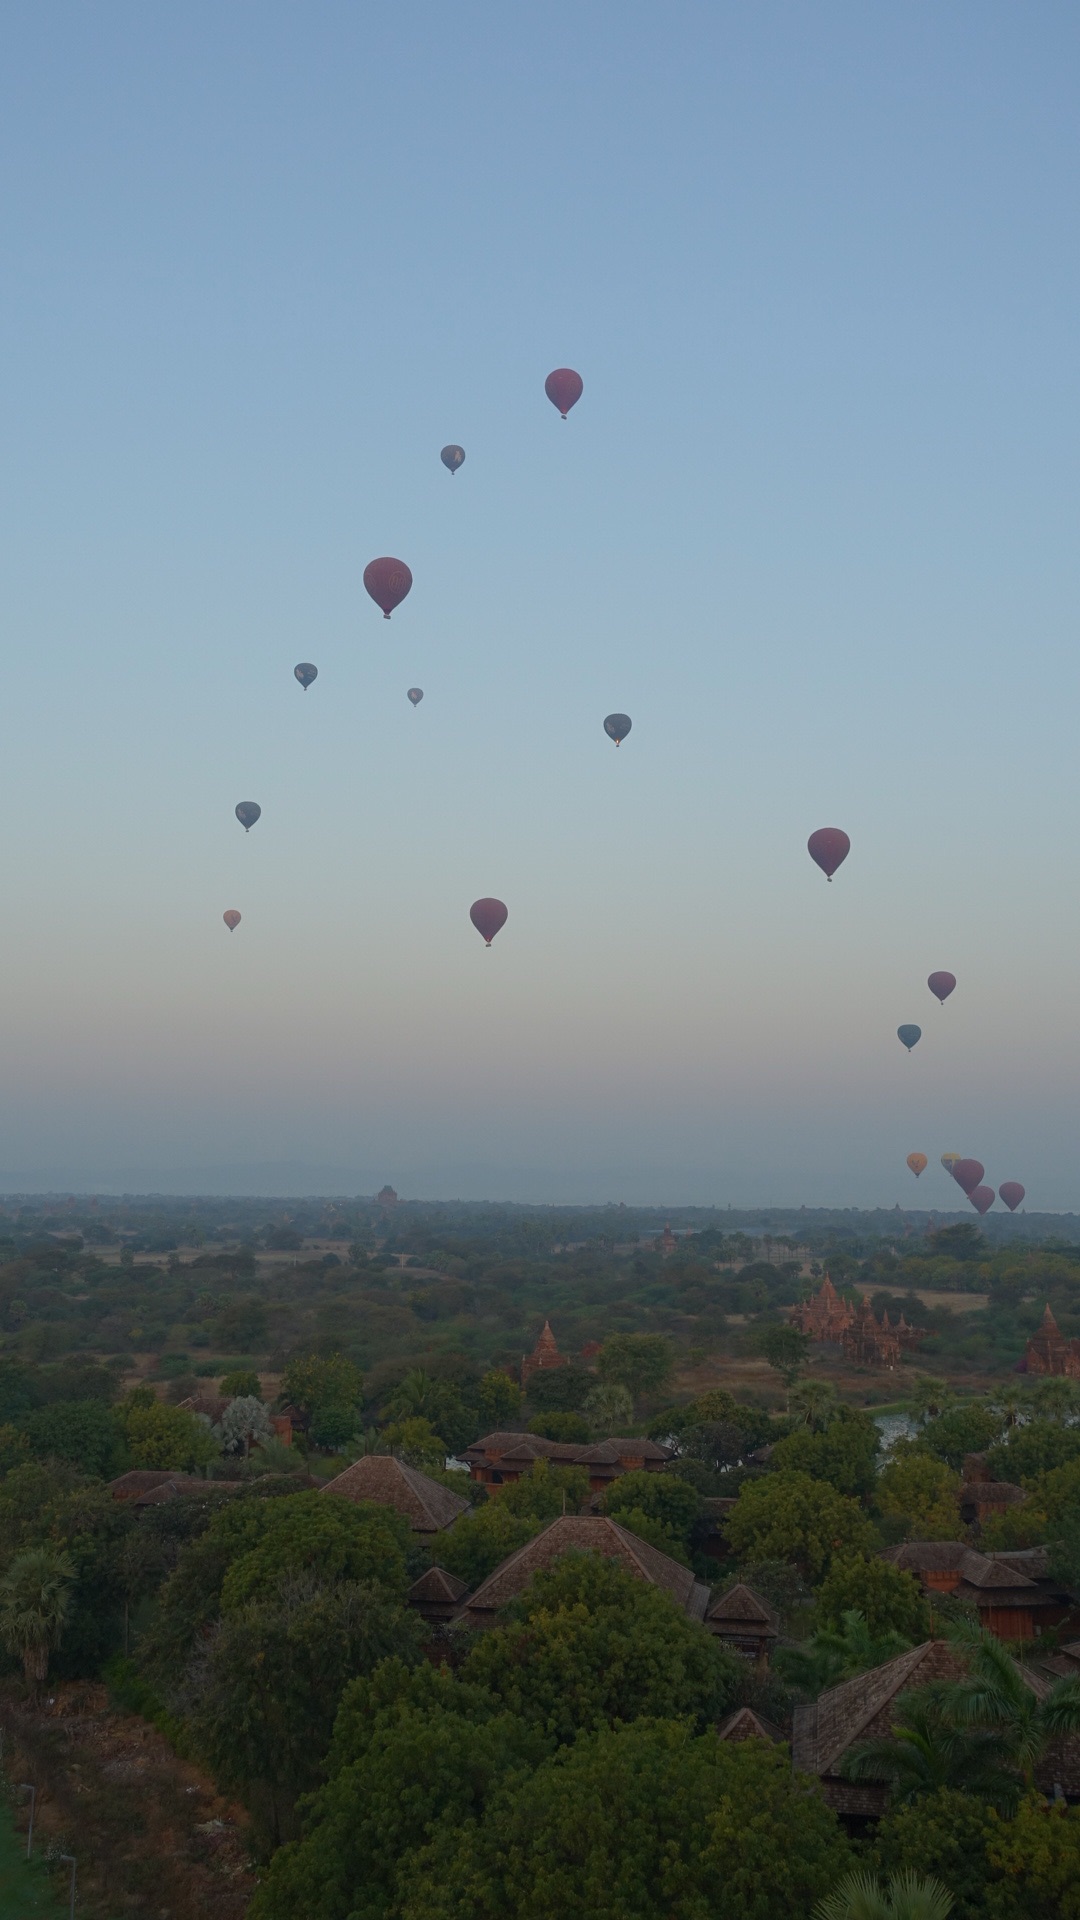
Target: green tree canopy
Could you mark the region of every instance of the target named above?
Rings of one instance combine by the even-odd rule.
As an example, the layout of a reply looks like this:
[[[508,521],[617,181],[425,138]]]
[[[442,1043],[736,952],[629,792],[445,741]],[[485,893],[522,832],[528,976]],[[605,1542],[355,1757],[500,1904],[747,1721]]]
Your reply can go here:
[[[1001,1438],[1003,1416],[999,1410],[982,1402],[973,1402],[950,1408],[925,1423],[919,1435],[919,1446],[958,1472],[962,1468],[964,1457],[969,1453],[985,1451]]]
[[[878,1825],[874,1850],[887,1871],[907,1870],[937,1875],[955,1894],[954,1920],[1076,1920],[1080,1882],[1080,1808],[1049,1804],[1039,1795],[1025,1795],[1011,1818],[1003,1819],[970,1794],[943,1788],[913,1803],[894,1806]]]
[[[908,1540],[955,1540],[960,1530],[959,1500],[960,1476],[942,1461],[921,1450],[921,1442],[908,1448],[898,1447],[878,1478],[877,1499],[881,1512],[902,1522]]]
[[[811,1904],[837,1882],[851,1860],[850,1846],[816,1787],[792,1777],[787,1756],[763,1742],[722,1743],[713,1732],[695,1737],[683,1723],[641,1720],[581,1737],[574,1746],[510,1788],[477,1823],[441,1824],[427,1847],[414,1856],[401,1907],[401,1920],[625,1920],[702,1920],[713,1913],[727,1920],[774,1920],[777,1914],[808,1917]]]
[[[520,1617],[482,1635],[464,1663],[462,1677],[484,1686],[508,1708],[562,1742],[571,1741],[580,1730],[649,1715],[689,1718],[702,1727],[732,1706],[745,1671],[738,1659],[686,1617],[665,1592],[635,1577],[612,1560],[593,1554],[572,1554],[535,1576],[517,1609]]]
[[[122,1471],[127,1459],[125,1443],[112,1410],[100,1400],[62,1401],[41,1408],[28,1417],[25,1429],[30,1448],[38,1458],[66,1460],[89,1474],[109,1478]]]
[[[744,1484],[725,1524],[728,1541],[740,1560],[792,1562],[812,1585],[824,1578],[835,1555],[868,1554],[875,1543],[874,1531],[856,1501],[837,1493],[830,1485],[799,1472],[783,1471]]]
[[[585,1467],[555,1467],[548,1459],[542,1458],[535,1461],[519,1479],[504,1486],[495,1497],[495,1502],[518,1518],[534,1518],[546,1524],[562,1514],[580,1512],[589,1498],[589,1478]]]
[[[219,1448],[207,1426],[186,1410],[157,1401],[147,1390],[136,1389],[112,1411],[132,1467],[193,1472],[206,1467],[219,1456]]]
[[[828,1483],[841,1493],[855,1497],[867,1497],[875,1487],[877,1458],[880,1441],[879,1429],[868,1414],[841,1404],[837,1406],[822,1429],[814,1432],[806,1424],[776,1443],[771,1464],[777,1470],[792,1469]]]
[[[694,1527],[702,1511],[702,1498],[688,1482],[671,1473],[650,1473],[642,1470],[629,1472],[613,1482],[601,1498],[600,1509],[618,1520],[631,1511],[637,1511],[657,1522],[671,1537],[679,1541],[685,1551],[689,1548]]]
[[[253,1370],[238,1369],[225,1374],[219,1382],[219,1390],[222,1396],[227,1399],[251,1397],[262,1399],[262,1388],[259,1374]]]
[[[1080,1427],[1071,1427],[1046,1419],[1036,1419],[1012,1429],[1005,1442],[994,1446],[989,1453],[987,1464],[993,1478],[1017,1482],[1029,1480],[1080,1458]]]
[[[624,1386],[634,1400],[659,1392],[670,1378],[674,1364],[674,1350],[670,1341],[664,1335],[640,1333],[617,1333],[608,1336],[596,1358],[596,1367],[601,1380]]]
[[[228,1613],[250,1601],[266,1598],[275,1592],[282,1577],[308,1571],[324,1582],[344,1580],[378,1585],[393,1596],[402,1596],[408,1583],[407,1560],[412,1535],[407,1521],[392,1509],[369,1502],[355,1503],[340,1495],[306,1491],[295,1496],[263,1503],[260,1538],[230,1564],[221,1588],[221,1612]]]
[[[872,1636],[879,1637],[891,1633],[902,1635],[912,1646],[930,1638],[930,1614],[916,1576],[879,1557],[854,1556],[834,1559],[829,1572],[817,1593],[815,1616],[817,1625],[839,1629],[844,1613],[853,1607],[860,1611]]]
[[[500,1497],[489,1501],[473,1512],[463,1514],[449,1531],[436,1536],[432,1544],[432,1559],[464,1582],[473,1592],[501,1562],[540,1531],[542,1523],[535,1515],[517,1516],[506,1507]]]

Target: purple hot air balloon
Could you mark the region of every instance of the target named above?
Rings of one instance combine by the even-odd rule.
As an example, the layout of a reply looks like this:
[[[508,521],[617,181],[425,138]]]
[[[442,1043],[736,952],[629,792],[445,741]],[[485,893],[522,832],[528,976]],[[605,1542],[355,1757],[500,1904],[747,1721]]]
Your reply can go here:
[[[1000,1186],[998,1192],[1001,1199],[1011,1212],[1016,1210],[1025,1198],[1025,1188],[1017,1181],[1007,1181]]]
[[[546,395],[565,420],[569,411],[581,397],[583,390],[583,382],[581,377],[576,371],[566,368],[559,368],[550,373],[545,382]]]
[[[984,1166],[975,1159],[966,1158],[959,1161],[952,1170],[954,1179],[964,1192],[970,1196],[983,1180],[985,1171]]]
[[[836,828],[825,828],[814,831],[810,836],[807,845],[810,856],[826,875],[830,882],[835,872],[847,856],[850,849],[850,839],[843,830]]]
[[[948,971],[935,971],[930,974],[927,984],[931,992],[938,998],[940,1003],[944,1004],[945,999],[952,993],[956,986],[956,977]]]
[[[392,611],[402,602],[411,589],[413,582],[411,571],[405,563],[392,557],[380,557],[370,562],[364,571],[363,580],[365,588],[371,597],[382,610],[385,618],[389,619]]]
[[[981,1215],[985,1214],[993,1204],[996,1197],[994,1190],[990,1187],[978,1184],[967,1196]]]
[[[423,690],[417,687],[413,687],[407,690],[407,699],[416,707],[423,698]]]
[[[470,910],[470,919],[485,941],[489,948],[495,936],[505,923],[508,917],[508,910],[504,903],[494,897],[484,897],[474,902]]]
[[[234,931],[241,921],[241,914],[235,910],[226,910],[223,915],[223,920],[230,932]]]

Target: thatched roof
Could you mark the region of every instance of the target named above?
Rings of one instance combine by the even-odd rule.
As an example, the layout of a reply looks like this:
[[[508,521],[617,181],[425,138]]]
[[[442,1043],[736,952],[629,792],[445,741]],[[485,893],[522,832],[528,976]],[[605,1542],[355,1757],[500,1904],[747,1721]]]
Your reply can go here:
[[[416,1533],[432,1533],[447,1529],[469,1506],[469,1501],[421,1472],[390,1456],[366,1455],[351,1465],[323,1487],[322,1492],[337,1494],[355,1502],[368,1501],[393,1508],[407,1519]]]
[[[821,1694],[816,1702],[794,1708],[792,1757],[795,1770],[822,1775],[836,1775],[844,1754],[857,1742],[889,1735],[899,1695],[934,1680],[959,1678],[965,1670],[960,1655],[945,1641],[928,1641]]]
[[[460,1601],[468,1591],[466,1583],[440,1566],[431,1566],[407,1589],[406,1602],[415,1606],[430,1605],[452,1605]]]
[[[780,1729],[748,1707],[744,1706],[737,1709],[724,1720],[717,1729],[717,1737],[722,1740],[736,1742],[755,1737],[778,1743],[784,1738]]]
[[[703,1620],[709,1590],[688,1569],[606,1516],[569,1515],[559,1518],[501,1563],[474,1593],[465,1610],[467,1617],[476,1625],[523,1592],[536,1572],[552,1565],[567,1552],[594,1552],[616,1560],[636,1577],[662,1588],[692,1619]]]
[[[713,1604],[707,1614],[708,1623],[719,1632],[729,1629],[736,1633],[741,1632],[771,1637],[779,1637],[781,1624],[778,1612],[770,1603],[744,1583],[738,1583]]]

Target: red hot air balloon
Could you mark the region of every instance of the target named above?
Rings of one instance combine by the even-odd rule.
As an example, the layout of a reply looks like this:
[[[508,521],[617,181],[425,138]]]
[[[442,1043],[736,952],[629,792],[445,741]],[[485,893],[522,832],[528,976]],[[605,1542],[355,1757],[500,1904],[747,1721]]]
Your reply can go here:
[[[982,1164],[974,1159],[967,1158],[960,1160],[952,1170],[954,1178],[966,1194],[970,1196],[983,1180],[985,1170]]]
[[[485,897],[474,902],[470,910],[470,919],[485,941],[489,948],[495,936],[505,923],[508,917],[508,910],[504,903],[492,897]]]
[[[948,971],[935,971],[929,976],[927,983],[930,991],[938,998],[940,1003],[944,1004],[945,999],[952,993],[956,986],[956,977]]]
[[[413,583],[413,577],[407,565],[399,560],[391,557],[380,557],[369,563],[364,572],[363,583],[369,595],[382,610],[385,618],[389,619],[391,613],[407,596]]]
[[[568,368],[560,368],[551,372],[545,382],[545,393],[565,421],[570,409],[577,403],[583,392],[583,380],[577,372]]]
[[[998,1192],[1001,1199],[1011,1212],[1016,1210],[1025,1197],[1025,1188],[1019,1182],[1007,1181],[1000,1186]]]
[[[830,882],[835,872],[847,856],[850,849],[850,840],[845,832],[837,828],[825,828],[814,831],[810,836],[807,845],[810,856],[826,875]]]
[[[231,933],[241,922],[241,914],[235,910],[228,910],[223,915],[224,922]]]
[[[994,1190],[990,1187],[978,1185],[969,1193],[968,1197],[981,1215],[985,1214],[993,1204],[996,1197]]]

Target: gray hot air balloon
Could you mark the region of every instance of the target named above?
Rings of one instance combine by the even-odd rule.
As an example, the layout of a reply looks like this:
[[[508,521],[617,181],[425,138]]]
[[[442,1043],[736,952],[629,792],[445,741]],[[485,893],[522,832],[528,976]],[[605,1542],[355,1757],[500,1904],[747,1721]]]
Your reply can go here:
[[[407,697],[415,708],[423,698],[423,690],[417,687],[412,687],[407,692]]]
[[[261,808],[258,804],[251,801],[245,801],[238,804],[234,810],[237,818],[247,831],[257,822],[261,815]]]
[[[914,1024],[905,1024],[897,1028],[897,1036],[905,1047],[910,1052],[921,1037],[921,1028]]]
[[[309,662],[300,662],[294,668],[295,677],[301,685],[305,692],[311,683],[317,678],[318,670],[316,666]]]
[[[440,458],[443,463],[453,475],[465,461],[465,451],[460,445],[449,444],[441,450]]]
[[[631,730],[632,722],[628,715],[621,713],[612,713],[607,716],[603,722],[604,730],[618,747],[622,739],[626,737]]]

